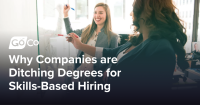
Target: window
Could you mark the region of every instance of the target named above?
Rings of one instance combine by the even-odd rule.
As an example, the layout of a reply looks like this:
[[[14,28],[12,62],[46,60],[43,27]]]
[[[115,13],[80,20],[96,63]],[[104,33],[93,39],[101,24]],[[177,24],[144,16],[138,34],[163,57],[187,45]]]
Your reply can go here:
[[[186,17],[187,19],[188,12],[186,10]]]
[[[110,7],[112,18],[114,19],[118,18],[119,19],[123,19],[124,17],[124,9],[125,11],[124,6],[124,0],[107,0],[107,2]],[[131,4],[130,5],[131,7]]]
[[[200,41],[200,15],[198,18],[198,28],[197,31],[198,29],[197,36],[197,41]],[[200,13],[200,7],[199,9],[199,15]],[[199,3],[200,5],[200,2]]]
[[[76,0],[76,6],[75,4],[76,8],[75,10],[76,12],[76,18],[77,20],[82,19],[88,19],[88,0]]]
[[[180,5],[179,4],[178,0],[176,0],[176,5]]]
[[[176,2],[180,2],[178,3],[183,5],[177,5],[177,9],[179,10],[180,15],[179,15],[181,20],[183,20],[183,25],[186,29],[186,34],[188,38],[187,42],[185,46],[186,53],[190,53],[191,51],[192,36],[193,26],[193,13],[194,5],[193,5],[189,2],[193,2],[195,0],[179,0]]]
[[[104,0],[95,0],[96,5],[98,3],[102,3],[100,2],[106,3],[106,1]]]
[[[189,29],[191,29],[191,23],[189,23]]]
[[[114,4],[114,8],[113,6],[114,12],[114,17],[117,18],[123,18],[123,14],[124,8],[123,3],[124,5],[123,0],[115,0],[113,4]]]

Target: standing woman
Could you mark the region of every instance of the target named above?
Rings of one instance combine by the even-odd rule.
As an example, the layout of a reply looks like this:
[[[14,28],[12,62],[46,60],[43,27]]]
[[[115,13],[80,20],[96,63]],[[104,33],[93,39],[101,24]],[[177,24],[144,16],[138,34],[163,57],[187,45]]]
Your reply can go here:
[[[128,42],[123,45],[113,49],[95,47],[91,46],[81,43],[79,39],[74,37],[74,33],[70,34],[71,38],[66,38],[70,42],[78,49],[93,56],[100,57],[102,56],[107,57],[118,57],[118,63],[112,66],[111,70],[121,70],[120,77],[115,77],[110,80],[110,83],[112,88],[110,93],[114,94],[110,99],[120,98],[121,100],[126,99],[129,101],[133,101],[133,99],[138,98],[143,100],[144,96],[149,96],[147,100],[151,101],[153,99],[160,100],[160,98],[164,99],[169,98],[169,93],[167,93],[171,87],[173,74],[176,62],[175,54],[177,57],[177,63],[179,67],[183,70],[188,69],[188,64],[185,58],[185,53],[184,46],[187,41],[187,37],[184,31],[185,29],[181,23],[179,18],[175,12],[176,7],[173,5],[172,0],[135,0],[133,4],[133,10],[131,14],[133,21],[133,25],[136,26],[136,31],[140,33],[139,36],[130,36]],[[159,96],[155,99],[154,96]],[[166,94],[162,93],[166,91]]]
[[[68,13],[70,9],[70,5],[64,6],[64,11],[63,9],[64,16],[64,20],[67,33],[68,34],[72,32],[76,33],[77,35],[81,37],[81,42],[88,45],[96,47],[110,48],[114,48],[118,47],[118,35],[112,32],[111,19],[110,10],[107,4],[102,3],[98,3],[95,7],[93,17],[92,24],[89,25],[85,28],[84,29],[72,30],[71,24],[68,15]],[[80,64],[75,64],[75,66],[74,70],[103,70],[103,71],[107,69],[108,65],[109,64],[102,64],[98,63],[101,62],[98,60],[96,64],[92,64],[91,62],[90,64],[84,63]],[[84,55],[85,59],[87,57],[91,57],[91,56],[79,50],[77,56],[82,58]],[[82,77],[80,82],[89,81],[93,82],[95,78],[91,77],[87,78],[86,77]],[[102,80],[100,78],[96,78],[96,79],[100,79],[99,82]]]

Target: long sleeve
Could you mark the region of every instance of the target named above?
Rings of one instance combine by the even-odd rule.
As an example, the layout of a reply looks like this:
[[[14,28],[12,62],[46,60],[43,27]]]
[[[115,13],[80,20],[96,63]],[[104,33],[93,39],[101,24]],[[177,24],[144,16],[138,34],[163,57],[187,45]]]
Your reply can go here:
[[[96,47],[95,57],[98,59],[101,59],[101,57],[117,57],[117,53],[119,50],[119,49],[124,45],[120,46],[116,48],[108,48]]]
[[[98,59],[102,59],[101,58],[103,55],[103,48],[101,47],[96,47],[95,57]]]
[[[117,55],[118,50],[122,47],[112,48],[108,48],[96,47],[95,57],[96,57],[98,61],[102,61],[101,60],[102,57],[108,58],[106,57],[116,57]],[[112,63],[111,63],[103,68],[102,67],[103,63],[102,65],[100,62],[98,62],[96,66],[98,67],[96,68],[101,68],[101,71],[102,69],[104,73],[105,69],[106,71],[108,67],[111,67]]]
[[[110,56],[115,57],[117,56],[117,54],[118,50],[122,47],[112,48],[108,48],[96,47],[95,57],[96,57],[98,61],[102,61],[101,60],[102,57],[108,58],[106,57],[112,57]],[[102,64],[99,62],[98,62],[96,66],[98,67],[96,68],[101,68],[101,69],[103,72],[112,66],[112,63],[108,64],[109,65],[105,64],[107,65],[103,67],[102,65],[104,64]]]
[[[117,53],[120,49],[122,46],[120,46],[116,48],[104,48],[103,51],[103,57],[117,57]]]
[[[73,30],[71,26],[71,21],[70,23],[69,16],[68,18],[64,18],[65,27],[66,29],[66,33],[68,34],[72,32],[76,33],[79,37],[81,36],[83,29],[81,29]]]
[[[117,48],[118,47],[118,43],[119,35],[114,35],[111,39],[110,43],[110,47],[108,48]],[[107,69],[112,67],[112,63],[109,63],[111,64],[108,64],[105,70],[107,70]],[[103,54],[103,49],[102,51],[102,56]],[[111,62],[111,60],[109,61]]]

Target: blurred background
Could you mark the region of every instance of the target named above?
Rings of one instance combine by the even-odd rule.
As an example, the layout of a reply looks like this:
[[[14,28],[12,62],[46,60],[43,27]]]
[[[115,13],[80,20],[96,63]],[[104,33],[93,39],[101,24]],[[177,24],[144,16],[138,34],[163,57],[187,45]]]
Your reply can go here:
[[[27,69],[31,68],[47,70],[51,69],[55,70],[59,67],[63,67],[67,70],[73,70],[73,64],[67,64],[63,66],[59,64],[38,64],[35,59],[28,68],[21,64],[12,64],[10,63],[8,55],[22,55],[26,57],[34,57],[34,59],[39,55],[43,55],[46,57],[76,57],[77,50],[69,43],[67,43],[65,38],[61,36],[58,36],[58,34],[66,34],[63,18],[63,14],[62,10],[64,5],[68,4],[76,10],[70,10],[69,16],[73,30],[80,29],[85,27],[92,22],[93,14],[95,5],[100,2],[108,3],[111,11],[111,17],[113,32],[117,33],[121,38],[121,43],[118,45],[125,43],[127,38],[130,33],[131,35],[134,27],[131,27],[132,21],[132,17],[129,15],[133,8],[132,5],[134,0],[0,0],[0,41],[1,52],[0,59],[0,73],[0,80],[1,84],[6,91],[1,92],[9,92],[13,95],[5,95],[4,98],[14,98],[20,94],[30,94],[27,92],[16,92],[8,91],[8,82],[19,80],[17,81],[29,80],[39,84],[43,80],[49,80],[46,78],[8,78],[8,72],[9,68],[14,67],[26,68]],[[192,43],[195,42],[195,43],[200,42],[200,28],[199,23],[200,19],[199,14],[199,0],[173,0],[174,4],[177,8],[176,12],[183,21],[182,23],[186,29],[186,32],[188,40],[185,46],[186,53],[190,54],[192,51]],[[10,39],[15,36],[26,36],[30,39],[37,40],[40,42],[39,46],[27,47],[21,50],[8,50]],[[66,83],[72,80],[70,78],[57,78],[54,82]],[[193,72],[190,77],[194,77],[195,80],[199,81],[200,74],[196,74],[192,71]],[[33,92],[37,94],[37,92]]]

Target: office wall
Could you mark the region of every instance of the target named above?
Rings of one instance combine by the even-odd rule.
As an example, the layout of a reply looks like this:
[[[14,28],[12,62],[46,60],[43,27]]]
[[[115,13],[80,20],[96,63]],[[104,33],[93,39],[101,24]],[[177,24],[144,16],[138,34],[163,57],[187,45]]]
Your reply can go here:
[[[21,55],[27,57],[34,57],[33,61],[30,66],[22,65],[18,65],[18,66],[26,69],[33,68],[37,70],[38,66],[38,64],[35,59],[35,58],[38,54],[38,48],[37,46],[31,47],[27,47],[27,46],[23,49],[18,50],[14,50],[8,49],[11,38],[15,36],[27,36],[29,40],[30,39],[37,40],[37,25],[36,6],[36,0],[0,0],[0,51],[0,77],[1,93],[5,93],[8,94],[3,96],[3,97],[9,99],[16,97],[17,99],[17,93],[12,91],[9,91],[9,82],[12,81],[17,81],[30,80],[33,82],[37,83],[39,82],[39,78],[13,78],[9,78],[9,68],[13,68],[16,64],[11,64],[8,55]]]

